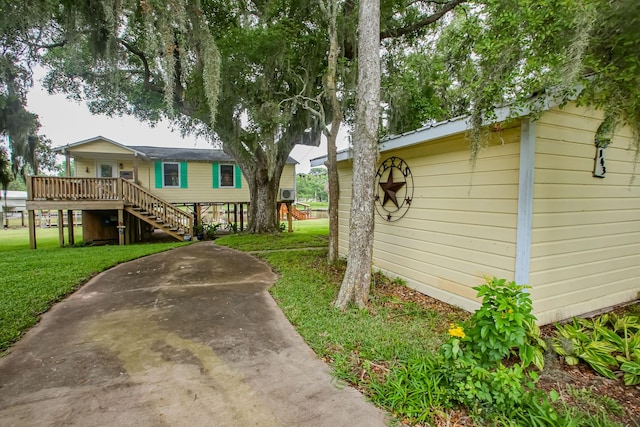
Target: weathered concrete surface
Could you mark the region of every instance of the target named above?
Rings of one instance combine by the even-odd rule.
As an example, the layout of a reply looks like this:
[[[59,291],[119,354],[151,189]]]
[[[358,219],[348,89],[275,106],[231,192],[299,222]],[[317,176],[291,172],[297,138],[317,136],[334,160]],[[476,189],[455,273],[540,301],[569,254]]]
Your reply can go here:
[[[266,290],[277,278],[267,265],[248,255],[207,243],[195,244],[120,265],[95,277],[70,297],[55,306],[0,362],[0,425],[5,426],[286,426],[383,426],[386,421],[385,415],[370,404],[356,391],[348,387],[336,387],[328,369],[305,344],[279,310]]]

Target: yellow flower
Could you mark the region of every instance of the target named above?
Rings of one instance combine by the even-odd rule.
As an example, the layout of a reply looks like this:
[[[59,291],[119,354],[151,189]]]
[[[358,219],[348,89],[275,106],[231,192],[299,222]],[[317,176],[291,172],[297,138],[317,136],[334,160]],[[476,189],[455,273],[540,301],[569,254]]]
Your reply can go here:
[[[449,326],[451,326],[449,330],[448,331],[449,335],[454,337],[465,338],[465,334],[462,326],[456,326],[452,324]]]

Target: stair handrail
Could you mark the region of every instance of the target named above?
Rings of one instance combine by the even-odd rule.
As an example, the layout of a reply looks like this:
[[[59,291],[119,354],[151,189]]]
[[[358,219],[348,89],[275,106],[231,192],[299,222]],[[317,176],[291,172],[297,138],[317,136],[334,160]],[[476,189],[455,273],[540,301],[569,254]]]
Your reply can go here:
[[[152,193],[147,189],[131,181],[120,178],[121,184],[123,201],[148,213],[162,220],[172,228],[184,231],[185,234],[193,235],[193,218],[191,214],[183,211],[172,204],[157,196]]]

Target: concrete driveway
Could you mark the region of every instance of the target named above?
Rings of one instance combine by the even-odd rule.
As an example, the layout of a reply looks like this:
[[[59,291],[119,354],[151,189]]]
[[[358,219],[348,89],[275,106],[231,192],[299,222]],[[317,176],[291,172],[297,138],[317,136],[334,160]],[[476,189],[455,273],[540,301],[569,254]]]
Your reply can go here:
[[[384,413],[365,401],[361,394],[349,387],[337,387],[327,367],[319,361],[284,317],[266,290],[277,278],[265,263],[246,254],[203,242],[122,264],[95,277],[70,297],[54,306],[42,319],[0,362],[0,425],[6,426],[384,426],[388,420]]]

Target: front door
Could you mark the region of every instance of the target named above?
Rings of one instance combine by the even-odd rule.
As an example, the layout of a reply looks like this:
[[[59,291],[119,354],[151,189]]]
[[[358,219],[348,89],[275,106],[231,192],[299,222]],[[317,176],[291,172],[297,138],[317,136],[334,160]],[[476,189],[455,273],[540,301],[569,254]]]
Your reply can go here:
[[[115,162],[98,162],[96,169],[97,177],[108,178],[117,177],[117,170]]]

